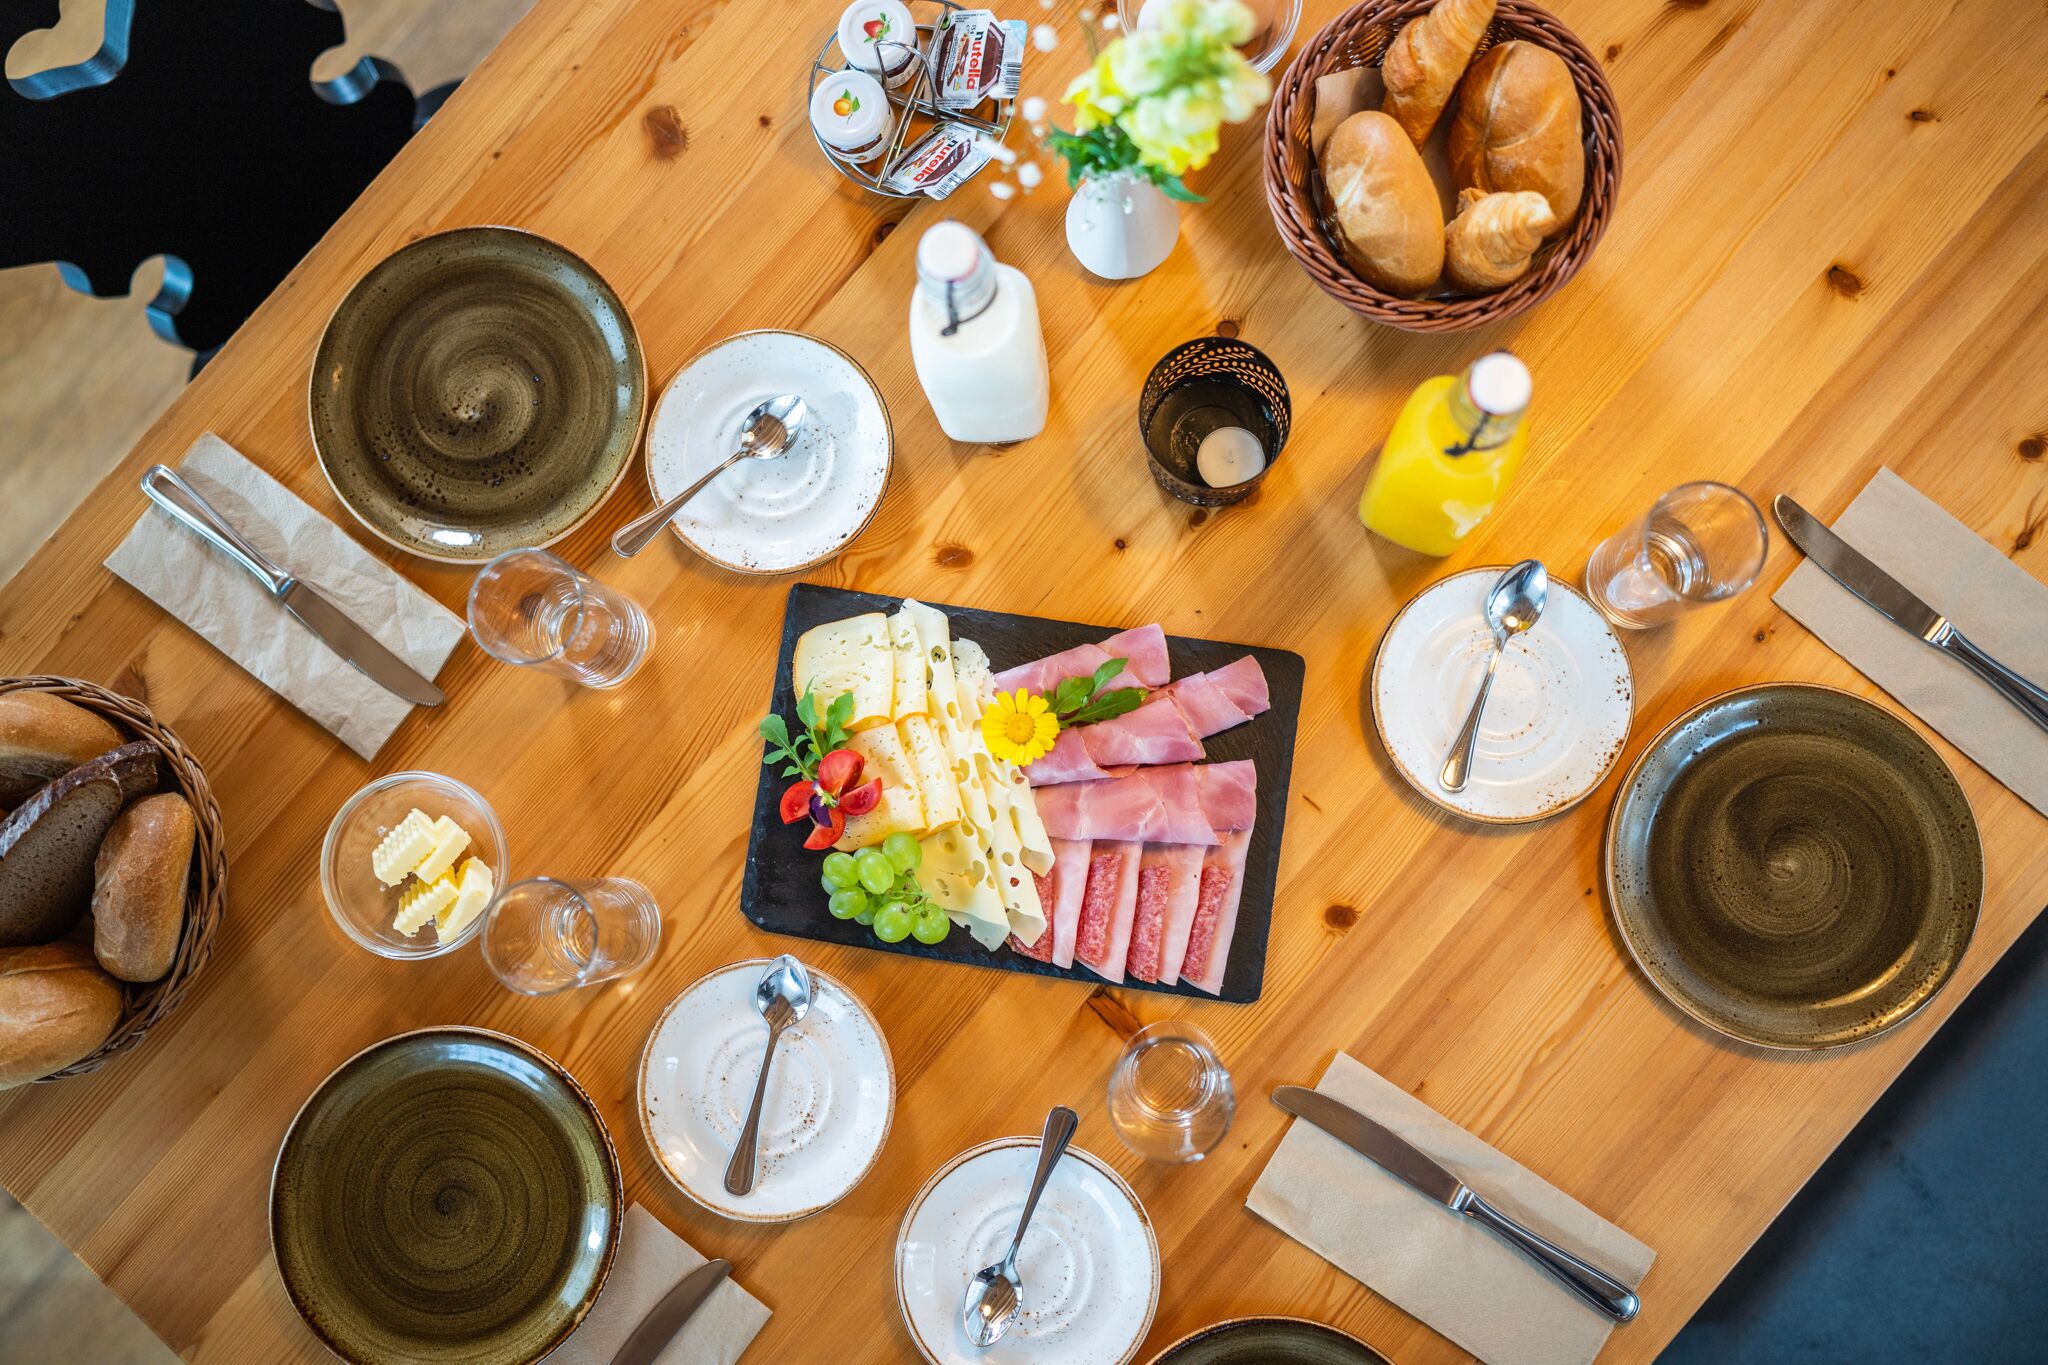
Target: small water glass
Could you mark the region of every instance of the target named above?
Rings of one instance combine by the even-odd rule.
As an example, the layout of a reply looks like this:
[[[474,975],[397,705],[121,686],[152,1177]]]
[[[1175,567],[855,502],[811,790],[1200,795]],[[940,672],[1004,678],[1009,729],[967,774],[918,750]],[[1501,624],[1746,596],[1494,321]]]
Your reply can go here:
[[[543,995],[617,979],[634,972],[651,960],[659,943],[661,928],[659,907],[646,887],[626,878],[568,879],[541,877],[518,882],[503,891],[486,915],[481,946],[488,965],[506,987],[527,995]]]
[[[1198,1027],[1176,1020],[1163,1020],[1144,1026],[1128,1040],[1107,1083],[1110,1118],[1120,1138],[1134,1151],[1149,1160],[1173,1163],[1199,1162],[1225,1135],[1234,1116],[1235,1103],[1232,1082],[1210,1039]]]
[[[1726,484],[1704,481],[1683,484],[1662,495],[1647,513],[1594,549],[1587,565],[1585,585],[1589,598],[1616,626],[1642,630],[1671,622],[1688,609],[1731,598],[1752,585],[1763,568],[1769,537],[1761,512],[1745,494]]]
[[[510,551],[489,562],[476,576],[469,595],[467,613],[471,632],[482,649],[504,662],[535,668],[597,689],[622,684],[645,661],[654,641],[654,628],[645,611],[628,595],[595,580],[544,549],[526,548]]]

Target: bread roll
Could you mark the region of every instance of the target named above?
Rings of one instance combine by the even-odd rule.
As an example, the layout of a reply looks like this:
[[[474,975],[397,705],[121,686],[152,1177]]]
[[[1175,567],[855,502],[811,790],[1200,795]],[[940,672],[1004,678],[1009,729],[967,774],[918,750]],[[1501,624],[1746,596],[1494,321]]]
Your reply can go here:
[[[92,900],[93,952],[101,967],[114,977],[129,982],[158,981],[170,969],[181,934],[196,825],[192,809],[181,795],[167,793],[145,797],[120,813],[99,847],[95,867],[95,888]]]
[[[1448,103],[1475,50],[1494,18],[1495,0],[1439,0],[1430,10],[1403,26],[1385,52],[1381,72],[1385,90],[1382,110],[1394,118],[1418,147],[1425,143]]]
[[[1580,101],[1569,69],[1557,54],[1530,42],[1512,41],[1495,46],[1474,63],[1459,86],[1457,110],[1449,136],[1449,160],[1455,186],[1489,192],[1532,191],[1544,195],[1562,231],[1580,208],[1586,170]]]
[[[90,1055],[107,1039],[123,1014],[124,988],[97,967],[87,949],[69,942],[0,950],[0,1090],[37,1079]]]
[[[1478,293],[1499,289],[1528,273],[1534,253],[1557,223],[1544,196],[1532,191],[1487,194],[1469,188],[1461,192],[1459,213],[1446,228],[1446,279],[1461,292]]]
[[[1413,142],[1389,115],[1368,110],[1348,117],[1332,134],[1322,156],[1321,169],[1345,255],[1361,276],[1376,287],[1397,295],[1418,295],[1436,282],[1442,272],[1445,227],[1438,192]]]
[[[106,720],[53,694],[29,689],[0,694],[0,806],[13,806],[39,788],[82,763],[121,745],[122,737]]]

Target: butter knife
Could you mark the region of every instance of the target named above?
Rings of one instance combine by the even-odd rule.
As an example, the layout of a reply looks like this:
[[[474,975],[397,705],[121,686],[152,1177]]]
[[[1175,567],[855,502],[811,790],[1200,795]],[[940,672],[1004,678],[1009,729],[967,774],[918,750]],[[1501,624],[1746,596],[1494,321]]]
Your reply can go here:
[[[2048,692],[2008,668],[1970,641],[1946,618],[1847,543],[1787,495],[1776,496],[1772,508],[1787,536],[1814,562],[1850,592],[1894,624],[1960,662],[2041,728],[2048,731]]]
[[[732,1266],[725,1259],[714,1259],[689,1273],[666,1293],[645,1316],[614,1355],[611,1365],[651,1365],[728,1275]]]
[[[155,464],[141,476],[141,489],[149,499],[256,576],[273,597],[343,660],[386,689],[415,704],[434,707],[445,700],[442,690],[420,675],[314,589],[268,559],[245,538],[196,491],[166,465]]]
[[[1374,1162],[1414,1190],[1500,1236],[1588,1304],[1620,1324],[1636,1318],[1640,1305],[1638,1297],[1620,1282],[1509,1218],[1425,1153],[1385,1127],[1322,1093],[1299,1086],[1279,1086],[1272,1094],[1276,1106],[1316,1126]]]

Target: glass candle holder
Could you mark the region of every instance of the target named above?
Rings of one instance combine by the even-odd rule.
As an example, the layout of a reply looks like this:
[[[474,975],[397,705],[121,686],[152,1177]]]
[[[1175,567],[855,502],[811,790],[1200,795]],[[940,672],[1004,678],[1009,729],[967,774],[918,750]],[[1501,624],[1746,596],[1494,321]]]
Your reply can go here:
[[[1285,443],[1291,419],[1291,405],[1285,380],[1269,359],[1255,347],[1233,338],[1211,335],[1184,343],[1163,356],[1148,376],[1141,394],[1138,417],[1153,479],[1166,493],[1196,506],[1229,506],[1250,496],[1276,462]]]
[[[534,668],[595,688],[615,687],[626,680],[643,663],[653,644],[655,630],[645,611],[629,596],[584,574],[546,550],[528,548],[511,551],[490,561],[475,578],[468,599],[468,624],[479,646],[501,661]]]

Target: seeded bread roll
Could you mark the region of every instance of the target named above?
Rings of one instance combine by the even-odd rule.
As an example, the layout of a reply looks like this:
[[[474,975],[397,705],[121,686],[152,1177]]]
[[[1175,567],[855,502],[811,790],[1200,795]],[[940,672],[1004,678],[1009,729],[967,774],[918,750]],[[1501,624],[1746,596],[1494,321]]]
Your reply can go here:
[[[0,950],[0,1090],[41,1078],[95,1052],[112,1032],[124,1012],[124,989],[96,965],[90,953],[80,945],[68,942]]]
[[[92,901],[93,951],[103,969],[120,980],[139,983],[158,980],[170,970],[183,925],[187,883],[196,831],[195,817],[189,804],[177,793],[164,793],[143,798],[122,811],[100,845],[95,865],[95,888]]]
[[[0,807],[14,806],[41,787],[88,760],[121,745],[122,736],[106,720],[51,693],[23,689],[0,694]]]

